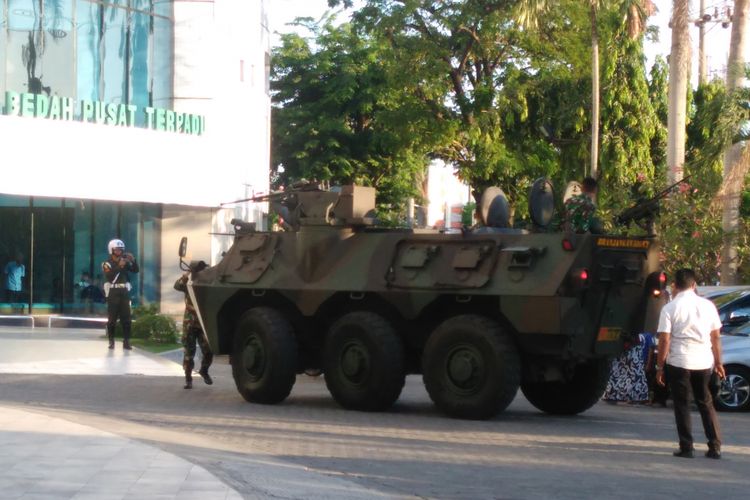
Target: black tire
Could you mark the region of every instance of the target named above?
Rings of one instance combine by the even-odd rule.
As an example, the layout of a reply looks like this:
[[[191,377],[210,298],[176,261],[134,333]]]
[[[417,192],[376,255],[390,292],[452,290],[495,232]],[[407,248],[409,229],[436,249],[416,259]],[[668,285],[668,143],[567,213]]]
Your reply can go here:
[[[572,378],[567,381],[539,382],[521,382],[521,390],[530,403],[540,410],[550,414],[563,415],[572,415],[580,413],[588,409],[598,402],[604,393],[609,375],[610,367],[610,359],[596,359],[576,366]]]
[[[389,322],[379,315],[368,311],[358,311],[346,314],[337,320],[330,328],[327,333],[324,351],[324,373],[326,385],[334,399],[344,408],[362,411],[380,411],[390,408],[399,397],[405,382],[405,364],[403,343]]]
[[[297,353],[298,348],[292,327],[279,311],[268,307],[257,307],[246,312],[239,321],[234,338],[234,347],[232,357],[232,372],[237,389],[244,399],[250,402],[265,404],[275,404],[284,400],[290,393],[296,379]]]
[[[441,411],[453,417],[478,420],[491,418],[506,408],[513,400],[518,390],[520,377],[520,359],[512,340],[496,321],[482,316],[469,314],[453,317],[440,324],[430,336],[425,346],[423,357],[423,380],[430,398]]]
[[[715,399],[715,403],[718,410],[732,412],[746,411],[750,410],[750,370],[746,367],[735,365],[725,365],[726,379],[722,381],[721,386]]]

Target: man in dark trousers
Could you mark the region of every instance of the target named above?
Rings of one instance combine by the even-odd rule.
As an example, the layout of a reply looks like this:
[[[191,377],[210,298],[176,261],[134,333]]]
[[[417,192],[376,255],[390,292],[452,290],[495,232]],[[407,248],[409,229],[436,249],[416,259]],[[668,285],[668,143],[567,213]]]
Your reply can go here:
[[[201,366],[199,374],[203,379],[206,384],[210,385],[214,382],[208,373],[208,370],[212,362],[213,356],[211,349],[206,340],[191,299],[188,292],[187,285],[190,273],[186,273],[174,283],[174,289],[184,293],[185,299],[185,309],[182,328],[183,329],[182,342],[184,350],[183,363],[186,383],[184,389],[192,389],[192,373],[195,365],[194,360],[196,352],[196,342],[200,347],[202,354]]]
[[[717,309],[711,301],[698,296],[695,292],[696,281],[694,272],[690,269],[681,269],[676,272],[673,287],[673,299],[661,309],[658,330],[659,337],[656,380],[659,385],[665,385],[664,371],[666,363],[674,406],[674,411],[679,440],[679,449],[672,454],[677,457],[693,458],[694,454],[689,402],[689,396],[691,391],[701,416],[705,434],[708,440],[707,458],[721,459],[721,433],[710,390],[709,384],[713,371],[722,379],[726,377],[722,361],[720,335],[721,323]]]
[[[130,342],[131,326],[130,291],[131,287],[130,280],[130,273],[139,273],[139,267],[132,253],[125,253],[125,243],[119,239],[113,239],[108,244],[109,258],[102,263],[102,270],[105,278],[104,289],[107,300],[108,317],[107,330],[109,345],[109,349],[114,349],[114,341],[116,322],[119,317],[123,330],[123,348],[127,350],[132,349]]]

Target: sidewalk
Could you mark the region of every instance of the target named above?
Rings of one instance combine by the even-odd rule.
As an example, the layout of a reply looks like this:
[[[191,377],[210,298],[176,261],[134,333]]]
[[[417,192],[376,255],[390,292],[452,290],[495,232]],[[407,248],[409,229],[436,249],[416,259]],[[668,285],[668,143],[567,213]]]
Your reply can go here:
[[[117,341],[115,349],[109,350],[102,331],[87,329],[0,327],[0,337],[3,343],[3,348],[0,352],[0,373],[73,375],[77,374],[94,375],[118,375],[185,376],[181,366],[159,356],[136,349],[129,351],[123,350],[121,341]]]
[[[128,498],[149,499],[178,499],[183,500],[242,499],[241,495],[203,468],[157,448],[90,427],[3,404],[0,396],[0,486],[3,499],[84,499],[111,500]],[[138,350],[124,351],[120,342],[115,350],[108,350],[101,333],[84,330],[29,329],[1,327],[0,334],[3,348],[0,352],[0,373],[40,374],[47,373],[57,374],[183,376],[181,365]]]

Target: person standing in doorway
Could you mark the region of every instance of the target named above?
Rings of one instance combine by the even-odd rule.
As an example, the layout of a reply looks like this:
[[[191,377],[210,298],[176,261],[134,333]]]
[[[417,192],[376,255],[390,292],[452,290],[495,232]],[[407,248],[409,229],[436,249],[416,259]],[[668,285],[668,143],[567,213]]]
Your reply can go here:
[[[184,348],[183,365],[185,376],[185,382],[184,389],[192,389],[192,374],[195,364],[194,359],[196,352],[196,342],[200,347],[202,355],[201,363],[201,367],[198,373],[203,379],[206,384],[211,385],[213,382],[208,370],[213,360],[213,354],[203,332],[194,306],[188,292],[187,285],[190,273],[186,273],[175,282],[174,287],[177,290],[184,293],[185,299],[185,309],[182,327],[183,332],[181,340]]]
[[[123,331],[123,348],[127,350],[133,349],[130,344],[131,325],[130,292],[131,288],[130,279],[130,274],[139,272],[139,267],[133,255],[125,252],[125,243],[119,239],[113,239],[108,244],[109,258],[102,263],[102,268],[105,278],[104,289],[107,302],[108,317],[107,330],[109,345],[109,349],[114,349],[114,340],[116,323],[119,318]]]
[[[721,322],[717,309],[711,301],[698,296],[695,292],[696,284],[695,273],[690,269],[681,269],[676,272],[673,286],[673,299],[661,309],[658,330],[659,337],[656,380],[659,385],[665,386],[664,370],[666,365],[674,406],[674,412],[679,440],[679,449],[672,454],[677,457],[693,458],[694,452],[689,403],[690,391],[701,415],[705,435],[708,440],[707,458],[721,459],[721,433],[709,386],[713,371],[721,378],[725,378],[725,371],[722,362],[720,335]]]
[[[25,266],[23,263],[23,253],[17,252],[13,261],[8,262],[4,268],[6,295],[6,301],[10,303],[20,303],[23,299],[22,295],[23,289],[23,280],[25,277]]]

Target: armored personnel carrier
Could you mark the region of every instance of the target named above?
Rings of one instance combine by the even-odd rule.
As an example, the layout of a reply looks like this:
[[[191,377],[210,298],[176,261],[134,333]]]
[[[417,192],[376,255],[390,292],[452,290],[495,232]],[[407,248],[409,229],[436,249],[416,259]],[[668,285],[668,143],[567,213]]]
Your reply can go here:
[[[189,289],[211,347],[216,353],[229,354],[236,388],[247,401],[267,404],[280,403],[290,394],[298,373],[322,372],[331,395],[344,408],[368,411],[388,410],[399,397],[407,374],[421,374],[428,394],[439,410],[453,417],[485,420],[507,408],[520,387],[527,399],[540,410],[555,414],[577,414],[594,405],[605,389],[611,357],[618,355],[627,336],[655,329],[666,280],[660,269],[655,239],[547,231],[554,205],[550,181],[540,179],[532,186],[530,211],[534,226],[527,230],[508,228],[508,203],[500,188],[489,188],[478,205],[483,225],[454,234],[433,230],[381,228],[374,224],[375,189],[351,185],[328,191],[313,183],[264,197],[282,213],[287,231],[257,231],[254,225],[234,219],[234,243],[216,266],[194,263]],[[184,258],[186,240],[179,254]]]

